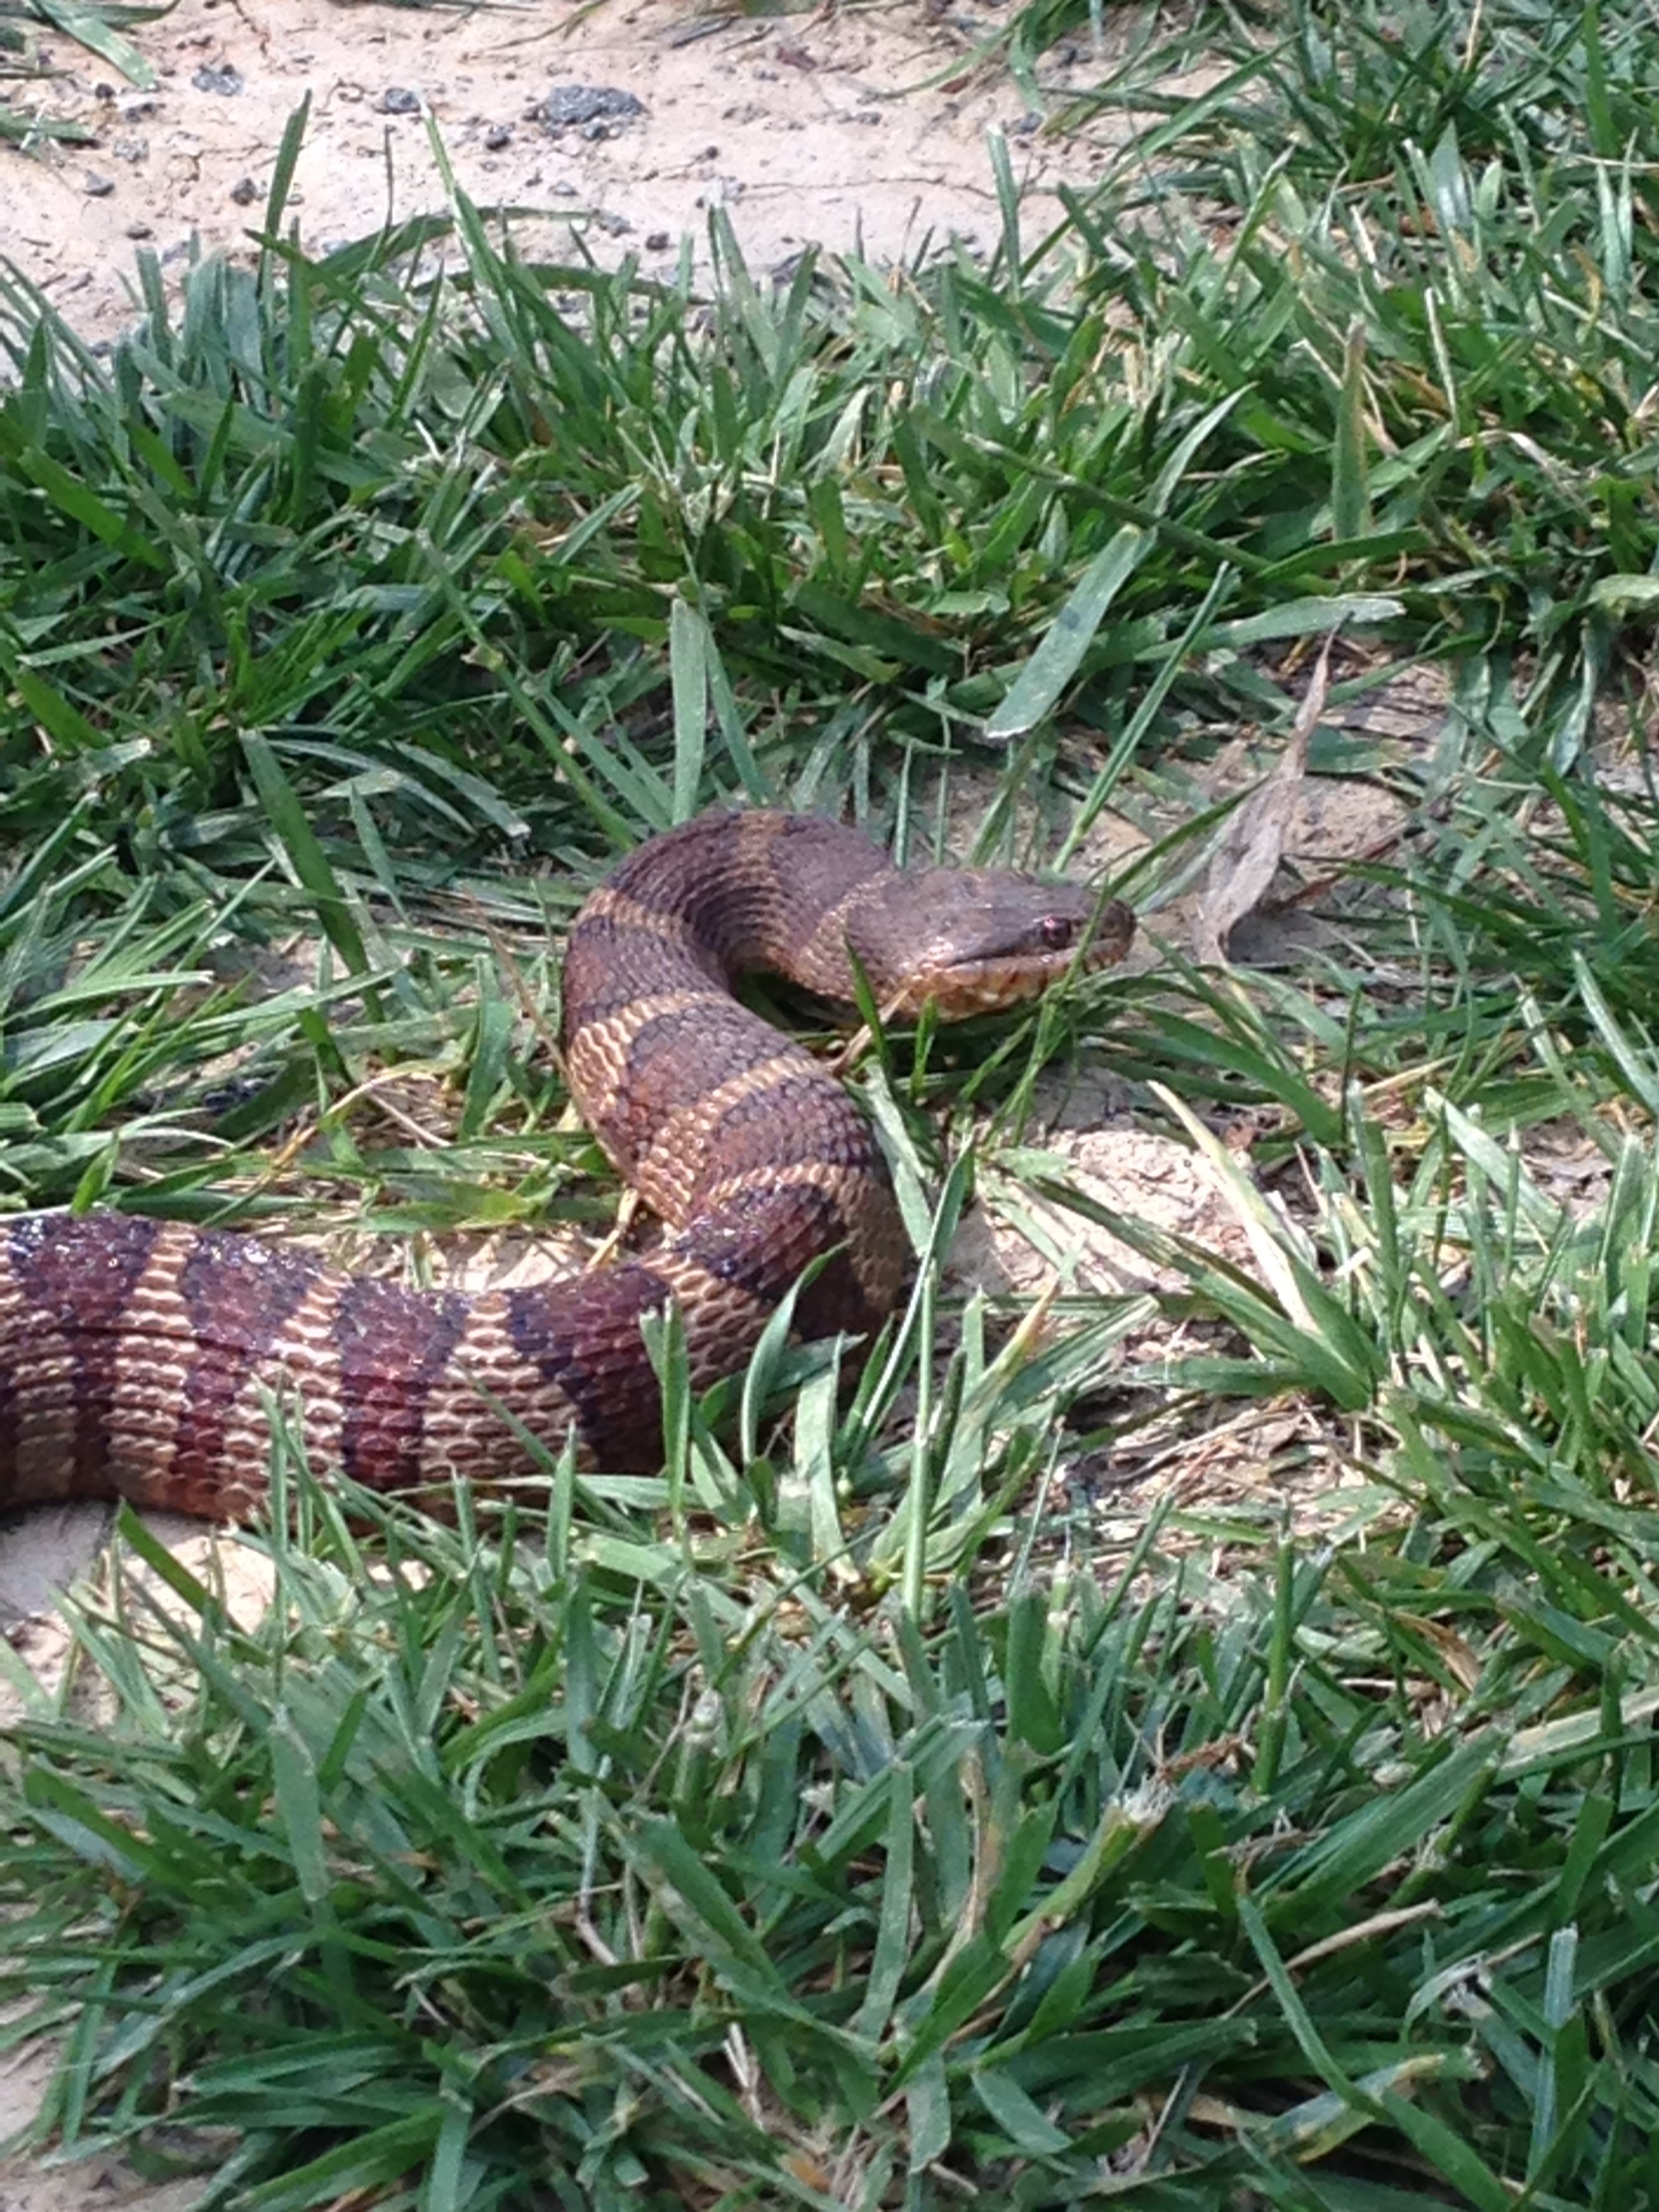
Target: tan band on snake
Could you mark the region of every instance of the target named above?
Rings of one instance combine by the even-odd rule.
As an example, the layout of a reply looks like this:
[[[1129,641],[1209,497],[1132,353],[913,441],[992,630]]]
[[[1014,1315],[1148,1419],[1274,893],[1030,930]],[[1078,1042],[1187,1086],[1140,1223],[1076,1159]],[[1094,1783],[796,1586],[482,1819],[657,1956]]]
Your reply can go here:
[[[642,845],[590,899],[573,927],[564,974],[563,1048],[572,1093],[593,1135],[670,1232],[649,1252],[567,1282],[479,1293],[428,1292],[331,1270],[300,1250],[124,1213],[27,1213],[0,1224],[0,1504],[110,1495],[218,1519],[246,1509],[261,1492],[270,1443],[262,1389],[298,1402],[310,1462],[376,1488],[441,1489],[456,1474],[486,1486],[530,1472],[523,1443],[498,1407],[555,1449],[574,1431],[584,1464],[621,1473],[661,1465],[660,1405],[640,1323],[677,1301],[696,1388],[743,1367],[769,1317],[811,1261],[830,1255],[796,1308],[802,1336],[872,1330],[897,1297],[907,1255],[896,1206],[871,1127],[831,1073],[732,997],[735,979],[763,968],[841,1002],[853,1000],[852,955],[889,1011],[958,1016],[1030,997],[1072,965],[1120,959],[1133,934],[1128,910],[1075,886],[997,872],[900,871],[860,833],[817,817],[759,811],[705,816]]]

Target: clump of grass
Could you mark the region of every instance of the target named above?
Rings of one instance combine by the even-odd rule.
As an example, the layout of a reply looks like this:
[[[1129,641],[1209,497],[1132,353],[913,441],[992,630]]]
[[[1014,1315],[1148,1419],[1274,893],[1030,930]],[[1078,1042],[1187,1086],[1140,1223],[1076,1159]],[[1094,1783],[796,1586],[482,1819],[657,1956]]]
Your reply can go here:
[[[1623,629],[1640,617],[1652,548],[1640,364],[1651,357],[1639,118],[1593,96],[1606,60],[1588,30],[1487,81],[1467,67],[1430,100],[1419,46],[1369,45],[1352,33],[1376,77],[1389,60],[1438,136],[1401,142],[1387,174],[1362,171],[1381,82],[1340,107],[1326,76],[1260,58],[1162,126],[1155,227],[1134,213],[1141,170],[1073,213],[1041,258],[1023,243],[1008,172],[1005,241],[990,275],[950,257],[896,287],[873,270],[806,266],[781,291],[755,283],[724,227],[717,298],[574,268],[556,280],[503,254],[458,202],[463,283],[404,289],[409,233],[314,264],[271,252],[257,274],[203,269],[175,330],[150,268],[149,338],[104,372],[19,288],[9,297],[17,390],[0,416],[11,470],[8,529],[40,629],[10,641],[7,666],[34,672],[30,712],[81,753],[118,695],[151,750],[106,760],[100,784],[122,817],[166,839],[176,809],[214,823],[245,773],[237,732],[262,728],[309,789],[395,774],[375,810],[404,834],[415,816],[456,805],[490,831],[538,817],[550,763],[586,763],[592,814],[616,799],[626,772],[599,728],[659,712],[672,603],[686,598],[708,623],[735,684],[772,698],[781,771],[872,761],[874,721],[913,743],[958,749],[995,716],[1048,623],[1092,575],[1091,631],[1051,701],[1110,736],[1125,729],[1147,676],[1180,664],[1170,705],[1247,711],[1255,702],[1239,653],[1362,610],[1415,649],[1529,655],[1524,711],[1558,769],[1571,758]],[[1273,164],[1257,159],[1272,118],[1320,96],[1342,131],[1315,157],[1305,120]],[[1224,247],[1197,228],[1178,183],[1236,211]],[[112,648],[97,611],[114,601],[134,614]],[[280,520],[248,533],[249,501]]]
[[[1333,1162],[1318,1240],[1345,1260],[1334,1297],[1298,1239],[1237,1182],[1260,1243],[1256,1285],[1184,1254],[1194,1284],[1257,1348],[1255,1388],[1316,1388],[1362,1413],[1370,1540],[1310,1556],[1270,1531],[1196,1512],[1155,1517],[1115,1569],[930,1595],[999,1436],[1049,1437],[1085,1376],[1079,1334],[1030,1375],[972,1365],[941,1393],[919,1461],[850,1522],[836,1501],[862,1459],[866,1414],[808,1382],[789,1439],[736,1463],[679,1411],[671,1347],[668,1426],[683,1438],[661,1481],[586,1482],[562,1469],[506,1518],[434,1525],[356,1496],[383,1568],[277,1441],[273,1610],[249,1632],[134,1525],[127,1534],[174,1602],[125,1583],[76,1629],[116,1707],[99,1729],[44,1711],[17,1731],[7,1883],[21,2031],[70,2031],[43,2122],[80,2147],[137,2139],[167,2100],[165,2154],[212,2172],[206,2202],[321,2204],[349,2187],[465,2203],[621,2201],[946,2203],[964,2181],[1019,2203],[1078,2204],[1104,2184],[1153,2200],[1389,2204],[1412,2187],[1494,2204],[1523,2177],[1563,2204],[1643,2172],[1651,2118],[1641,2054],[1650,1944],[1638,1896],[1650,1819],[1641,1723],[1655,1704],[1654,1529],[1620,1491],[1648,1481],[1652,1362],[1626,1327],[1659,1184],[1650,1142],[1626,1146],[1604,1212],[1575,1224],[1462,1115],[1402,1179],[1381,1132],[1356,1118],[1371,1212]],[[1225,1531],[1236,1559],[1218,1580],[1180,1547]],[[921,1535],[925,1575],[880,1592]],[[157,1697],[158,1665],[192,1686],[182,1706]],[[1391,1526],[1376,1510],[1389,1490],[1415,1501]],[[1187,1382],[1249,1388],[1216,1363]]]
[[[27,2025],[73,2031],[44,2119],[81,2147],[135,2137],[159,2096],[187,2096],[157,2151],[211,2173],[206,2202],[320,2204],[349,2187],[453,2203],[650,2201],[945,2203],[964,2180],[1021,2203],[1079,2203],[1109,2177],[1132,2194],[1373,2204],[1425,2185],[1497,2203],[1506,2175],[1549,2176],[1557,2202],[1644,2169],[1648,2093],[1607,2038],[1645,1984],[1648,1938],[1630,1919],[1648,1814],[1591,1779],[1636,1756],[1624,1724],[1654,1698],[1645,1516],[1600,1510],[1605,1552],[1594,1564],[1552,1540],[1595,1497],[1568,1477],[1470,1480],[1498,1436],[1462,1405],[1450,1464],[1417,1442],[1419,1512],[1380,1547],[1318,1559],[1267,1540],[1259,1578],[1143,1571],[1192,1519],[1155,1523],[1103,1587],[1090,1575],[860,1621],[809,1571],[732,1585],[717,1530],[657,1534],[663,1486],[553,1483],[542,1540],[515,1546],[514,1522],[445,1532],[354,1498],[384,1542],[389,1574],[362,1553],[334,1499],[301,1482],[296,1540],[275,1536],[276,1607],[250,1635],[135,1528],[129,1535],[176,1596],[166,1611],[133,1588],[77,1632],[118,1702],[112,1728],[43,1717],[17,1731],[19,1841],[4,1866]],[[182,1712],[157,1701],[150,1671],[168,1653],[197,1686]],[[1618,1647],[1613,1705],[1583,1693]]]
[[[86,49],[135,85],[151,89],[156,82],[153,69],[125,31],[132,26],[159,19],[170,12],[167,6],[131,5],[130,0],[97,5],[97,0],[0,0],[0,51],[27,54],[35,29],[50,28]],[[45,121],[28,126],[27,135],[58,137],[91,137],[74,124]],[[22,137],[25,131],[13,129],[22,118],[0,115],[6,135]]]

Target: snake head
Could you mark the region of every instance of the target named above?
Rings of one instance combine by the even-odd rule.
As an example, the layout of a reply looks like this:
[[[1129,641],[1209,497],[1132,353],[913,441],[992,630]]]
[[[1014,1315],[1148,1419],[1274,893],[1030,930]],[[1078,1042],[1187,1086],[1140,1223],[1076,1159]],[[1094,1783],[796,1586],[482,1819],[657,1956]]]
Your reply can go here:
[[[848,941],[886,1012],[913,1016],[930,1004],[945,1020],[1001,1009],[1039,995],[1075,967],[1091,971],[1121,961],[1133,939],[1135,920],[1127,906],[1077,884],[1011,872],[936,869],[893,878],[848,921]]]

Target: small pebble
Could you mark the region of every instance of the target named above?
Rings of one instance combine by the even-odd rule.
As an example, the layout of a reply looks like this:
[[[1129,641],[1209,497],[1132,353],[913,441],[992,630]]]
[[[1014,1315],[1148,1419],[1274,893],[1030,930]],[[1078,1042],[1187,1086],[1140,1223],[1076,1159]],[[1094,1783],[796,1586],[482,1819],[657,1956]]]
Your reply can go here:
[[[658,229],[647,234],[645,243],[647,251],[659,252],[668,250],[672,244],[671,234],[665,230]]]
[[[538,118],[551,131],[590,125],[603,118],[623,120],[645,115],[645,107],[635,95],[619,88],[569,84],[555,87],[538,105]]]
[[[495,125],[486,132],[483,142],[485,149],[489,151],[501,151],[511,145],[513,139],[513,126],[507,125]]]
[[[94,198],[109,197],[114,191],[113,180],[97,173],[88,173],[84,178],[83,190],[87,196]]]
[[[230,189],[229,197],[234,203],[241,206],[250,205],[260,197],[258,185],[252,176],[245,175]]]
[[[205,64],[195,70],[191,82],[197,89],[224,97],[232,97],[240,94],[244,87],[244,81],[239,71],[228,64],[216,65]]]
[[[404,87],[391,86],[384,90],[375,106],[383,113],[396,115],[405,114],[419,114],[421,104],[419,92]]]
[[[143,222],[136,222],[126,226],[125,234],[129,240],[148,240],[154,235],[152,227]]]

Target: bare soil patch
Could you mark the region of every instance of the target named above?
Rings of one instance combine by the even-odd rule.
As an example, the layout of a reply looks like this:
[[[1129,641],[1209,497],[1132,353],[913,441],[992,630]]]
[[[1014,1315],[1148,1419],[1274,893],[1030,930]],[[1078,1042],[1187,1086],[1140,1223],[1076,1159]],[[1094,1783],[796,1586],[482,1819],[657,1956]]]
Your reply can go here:
[[[529,249],[616,261],[635,253],[647,275],[673,269],[684,236],[704,245],[711,211],[728,210],[750,265],[765,270],[811,243],[896,262],[951,235],[988,247],[1000,227],[985,134],[1002,130],[1036,225],[1051,210],[1057,181],[1085,182],[1106,154],[1044,136],[1006,72],[963,64],[999,17],[910,5],[709,23],[678,0],[476,11],[333,5],[327,0],[184,0],[134,37],[156,75],[153,91],[121,84],[104,62],[58,37],[43,51],[61,74],[12,89],[13,112],[73,123],[95,134],[84,146],[36,138],[24,151],[0,148],[0,246],[85,335],[108,339],[133,316],[135,255],[149,250],[175,275],[197,251],[252,254],[283,130],[305,99],[311,109],[291,209],[311,249],[323,249],[447,204],[428,123],[441,140],[460,188],[480,206],[511,209]],[[1103,68],[1086,40],[1057,51],[1050,74],[1056,91]]]

